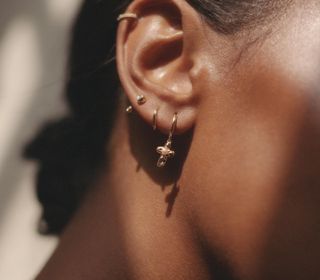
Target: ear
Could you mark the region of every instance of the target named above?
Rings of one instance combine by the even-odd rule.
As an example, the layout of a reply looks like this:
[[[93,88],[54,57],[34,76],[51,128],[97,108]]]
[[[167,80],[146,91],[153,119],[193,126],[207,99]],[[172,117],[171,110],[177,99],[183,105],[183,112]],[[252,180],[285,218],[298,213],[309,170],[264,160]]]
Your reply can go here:
[[[125,19],[120,22],[117,37],[117,63],[119,75],[123,88],[136,112],[147,122],[152,125],[154,111],[158,109],[157,128],[165,134],[170,130],[174,113],[178,114],[176,133],[182,133],[194,127],[197,111],[198,95],[194,92],[192,78],[195,61],[193,60],[192,49],[187,47],[188,43],[193,38],[186,35],[187,31],[184,25],[184,21],[191,21],[185,18],[195,16],[186,1],[172,0],[159,0],[155,1],[145,0],[139,0],[133,2],[125,12],[137,14],[138,19]],[[145,96],[146,102],[142,105],[137,104],[137,96]]]

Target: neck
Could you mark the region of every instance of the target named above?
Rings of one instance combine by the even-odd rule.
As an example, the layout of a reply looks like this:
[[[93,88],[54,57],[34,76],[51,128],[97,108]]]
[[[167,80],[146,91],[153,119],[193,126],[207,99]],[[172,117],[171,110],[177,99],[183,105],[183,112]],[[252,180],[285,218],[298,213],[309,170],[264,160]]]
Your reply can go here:
[[[82,211],[77,214],[85,224],[84,215],[91,219],[103,221],[95,230],[101,232],[92,234],[93,241],[101,243],[106,242],[113,248],[116,243],[116,252],[125,251],[125,256],[119,255],[113,256],[113,262],[121,263],[123,258],[129,260],[136,273],[146,273],[150,269],[152,274],[159,271],[163,274],[169,273],[167,279],[172,276],[173,272],[165,271],[169,268],[177,273],[196,279],[200,275],[208,274],[202,255],[202,249],[194,235],[195,230],[192,226],[192,222],[187,217],[190,210],[187,206],[183,192],[179,192],[179,179],[182,167],[173,160],[163,169],[156,167],[158,156],[155,152],[157,145],[165,143],[166,137],[159,134],[153,134],[152,128],[147,127],[138,117],[135,113],[129,115],[125,115],[125,106],[121,103],[109,147],[110,155],[107,169],[100,183],[84,205]],[[169,261],[164,268],[150,266],[144,263],[147,258],[153,264]],[[111,255],[115,252],[106,251],[105,247],[101,247],[99,259],[106,255]],[[181,262],[194,264],[190,269],[181,266]],[[181,156],[174,159],[178,162]],[[179,139],[175,142],[179,145]]]

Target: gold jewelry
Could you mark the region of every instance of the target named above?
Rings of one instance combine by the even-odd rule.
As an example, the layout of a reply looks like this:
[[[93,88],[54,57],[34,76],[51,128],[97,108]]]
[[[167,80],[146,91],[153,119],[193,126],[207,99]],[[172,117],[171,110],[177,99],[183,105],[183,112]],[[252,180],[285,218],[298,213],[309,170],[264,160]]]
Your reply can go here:
[[[171,150],[172,148],[172,139],[176,129],[178,117],[177,113],[175,113],[173,119],[171,128],[168,139],[165,144],[166,145],[157,147],[156,151],[160,154],[160,157],[157,163],[157,167],[161,168],[165,166],[168,160],[169,159],[175,156],[175,151]]]
[[[155,111],[154,109],[153,116],[153,130],[156,131],[157,129],[157,123],[158,109],[156,109]]]
[[[138,105],[142,105],[146,103],[146,99],[143,95],[139,95],[136,97]]]
[[[138,18],[137,14],[133,13],[122,13],[124,14],[120,14],[117,19],[118,23],[119,22],[124,19],[132,19],[137,20]]]
[[[126,113],[128,113],[129,114],[133,112],[133,107],[131,105],[126,108]]]

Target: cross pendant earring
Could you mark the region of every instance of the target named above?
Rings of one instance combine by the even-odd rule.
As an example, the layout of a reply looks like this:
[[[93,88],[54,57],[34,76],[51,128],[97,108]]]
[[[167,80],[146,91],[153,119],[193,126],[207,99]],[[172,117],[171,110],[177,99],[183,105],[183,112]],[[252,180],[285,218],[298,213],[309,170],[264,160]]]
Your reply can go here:
[[[177,122],[177,115],[175,112],[173,119],[171,130],[167,141],[164,146],[161,146],[157,147],[156,151],[160,154],[160,157],[157,163],[157,167],[161,168],[165,166],[167,163],[168,159],[173,158],[175,155],[175,151],[172,150],[172,139],[176,128]]]
[[[160,157],[157,163],[157,167],[161,167],[160,168],[165,166],[168,160],[169,159],[174,157],[175,153],[172,149],[171,151],[171,142],[168,141],[164,146],[161,146],[157,148],[157,153],[161,154],[160,155]]]

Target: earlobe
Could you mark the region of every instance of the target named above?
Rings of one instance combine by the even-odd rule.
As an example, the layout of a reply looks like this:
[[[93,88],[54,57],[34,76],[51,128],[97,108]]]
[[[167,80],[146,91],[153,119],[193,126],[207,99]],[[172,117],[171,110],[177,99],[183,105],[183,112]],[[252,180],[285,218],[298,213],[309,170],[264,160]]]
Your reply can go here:
[[[192,81],[190,74],[192,70],[193,62],[190,55],[186,52],[184,47],[186,39],[183,24],[183,8],[174,1],[163,0],[152,2],[145,0],[132,2],[126,13],[127,15],[134,14],[138,16],[122,17],[118,31],[117,44],[117,62],[120,79],[124,90],[137,113],[153,127],[154,113],[157,109],[157,128],[166,134],[170,129],[173,115],[177,113],[180,117],[176,132],[181,133],[193,127],[196,113],[197,97],[193,90]]]

